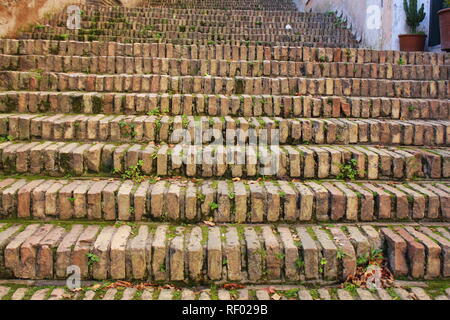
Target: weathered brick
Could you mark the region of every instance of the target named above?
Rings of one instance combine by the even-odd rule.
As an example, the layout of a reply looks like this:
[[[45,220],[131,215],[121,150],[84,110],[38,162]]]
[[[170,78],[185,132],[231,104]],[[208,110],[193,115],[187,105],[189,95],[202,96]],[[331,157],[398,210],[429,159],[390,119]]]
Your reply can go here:
[[[306,228],[300,227],[296,229],[301,245],[303,255],[303,259],[305,276],[307,280],[318,279],[319,277],[319,251],[317,246],[314,240],[308,232]]]
[[[110,254],[111,262],[110,272],[113,279],[125,279],[126,275],[126,254],[127,242],[132,230],[130,226],[126,225],[119,227],[117,231],[113,236],[111,240],[111,250]]]
[[[244,229],[244,236],[246,244],[247,250],[247,265],[248,277],[250,281],[257,281],[261,279],[263,272],[263,266],[262,247],[255,230],[252,228],[248,227]]]
[[[388,259],[389,265],[395,276],[396,275],[404,276],[408,274],[408,269],[406,257],[407,244],[401,237],[395,233],[390,229],[386,228],[382,228],[381,231],[384,237],[387,247]]]
[[[209,229],[208,235],[207,248],[208,256],[207,254],[208,268],[208,272],[207,272],[209,279],[214,280],[220,280],[222,277],[222,254],[221,233],[219,227],[213,227]]]
[[[109,274],[109,269],[111,264],[110,257],[110,251],[111,241],[112,237],[116,231],[114,227],[109,226],[102,229],[95,241],[92,248],[91,253],[98,257],[99,261],[92,263],[92,275],[94,279],[100,280],[104,280],[108,278]]]

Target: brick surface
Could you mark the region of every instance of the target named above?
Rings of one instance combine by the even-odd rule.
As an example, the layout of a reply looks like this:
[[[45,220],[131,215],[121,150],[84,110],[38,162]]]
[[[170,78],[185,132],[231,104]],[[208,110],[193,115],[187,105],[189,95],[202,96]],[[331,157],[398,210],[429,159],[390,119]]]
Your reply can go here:
[[[210,284],[223,281],[262,284],[304,281],[342,281],[354,274],[358,261],[376,249],[383,251],[394,276],[428,280],[449,276],[450,166],[449,59],[446,53],[383,51],[362,48],[351,31],[332,14],[299,12],[292,1],[237,0],[168,2],[152,0],[138,7],[80,5],[85,15],[96,19],[83,19],[83,30],[67,34],[64,26],[69,15],[65,12],[42,18],[39,24],[14,34],[15,39],[0,39],[0,174],[0,234],[0,274],[1,278],[64,279],[73,272],[71,265],[79,266],[83,280],[130,280]],[[387,291],[355,291],[299,288],[299,299],[389,300]],[[217,298],[211,289],[182,290],[182,298],[208,300]],[[240,290],[240,298],[270,299],[271,294],[261,288]],[[397,293],[404,299],[427,298],[419,289],[398,287]],[[110,288],[104,296],[90,291],[77,297],[113,299],[122,293]],[[63,297],[59,288],[36,291],[36,298]],[[164,287],[156,299],[172,299],[180,293]],[[235,291],[218,290],[219,300],[235,299]],[[137,293],[131,288],[124,290],[122,299],[132,299]],[[154,289],[143,292],[142,300],[153,300]]]

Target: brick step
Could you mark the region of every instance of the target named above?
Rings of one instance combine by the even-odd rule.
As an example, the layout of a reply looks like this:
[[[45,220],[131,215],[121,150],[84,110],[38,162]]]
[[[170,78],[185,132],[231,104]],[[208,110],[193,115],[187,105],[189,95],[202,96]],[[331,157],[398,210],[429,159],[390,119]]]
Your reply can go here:
[[[54,115],[30,114],[0,114],[0,136],[16,140],[33,140],[40,139],[56,141],[83,141],[126,142],[180,143],[184,141],[191,143],[209,144],[216,140],[248,143],[258,138],[270,144],[356,144],[361,145],[368,144],[432,146],[450,146],[450,121],[409,120],[317,119],[297,118],[291,119],[262,117],[250,118],[177,116],[173,117],[159,114],[155,110],[154,115],[139,116],[127,115],[90,115],[58,114]]]
[[[237,40],[260,41],[267,41],[274,42],[278,41],[307,42],[330,42],[331,38],[336,42],[355,42],[352,35],[348,30],[338,29],[333,32],[326,32],[325,34],[323,29],[312,29],[311,32],[301,31],[291,31],[283,29],[272,29],[273,33],[262,28],[257,28],[247,29],[241,28],[228,30],[228,28],[209,28],[203,32],[188,29],[184,30],[178,27],[173,30],[160,30],[138,28],[132,25],[127,25],[119,24],[116,29],[115,24],[109,23],[108,26],[102,27],[95,25],[85,25],[82,29],[76,30],[69,30],[63,26],[41,26],[35,27],[32,33],[34,35],[47,35],[51,36],[65,34],[71,35],[88,36],[120,36],[140,38],[160,38],[175,39],[179,38],[194,39],[221,40]]]
[[[167,37],[165,36],[168,34],[154,33],[154,37],[149,37],[136,34],[135,36],[133,32],[127,32],[127,35],[103,35],[95,36],[87,35],[79,36],[75,34],[70,34],[64,33],[60,34],[54,33],[30,33],[24,32],[19,34],[17,39],[32,39],[85,41],[91,41],[110,42],[108,41],[131,43],[164,43],[176,45],[213,45],[218,44],[227,45],[245,45],[247,46],[254,45],[284,46],[288,45],[314,47],[344,47],[355,48],[359,45],[353,41],[346,41],[336,42],[335,37],[305,36],[281,36],[263,35],[259,36],[253,35],[245,35],[239,36],[231,35],[224,40],[222,35],[207,35],[199,34],[194,39],[182,37],[177,34]],[[113,34],[118,32],[109,32]]]
[[[435,182],[420,181],[405,183],[380,182],[302,181],[263,180],[259,181],[236,180],[220,180],[146,179],[141,182],[125,180],[98,178],[84,179],[50,179],[43,177],[36,177],[32,179],[7,177],[0,181],[0,218],[6,219],[62,220],[83,219],[102,221],[165,221],[194,223],[208,220],[217,223],[311,222],[318,221],[326,222],[385,221],[450,221],[450,181]]]
[[[293,117],[355,118],[376,119],[449,119],[450,106],[447,100],[383,98],[352,97],[298,96],[242,95],[232,95],[172,94],[95,93],[79,92],[48,92],[44,91],[32,92],[25,92],[5,91],[0,93],[0,112],[45,113],[125,114],[154,115],[191,115],[259,117],[263,116],[288,118]]]
[[[290,0],[280,1],[274,2],[264,1],[243,1],[239,0],[233,1],[208,1],[202,2],[194,0],[195,1],[181,1],[177,0],[167,1],[154,0],[147,2],[141,4],[145,7],[149,7],[153,8],[157,6],[161,6],[161,8],[169,8],[194,9],[198,10],[203,9],[221,9],[226,10],[233,7],[233,11],[239,9],[246,10],[250,9],[255,10],[289,10],[296,11],[297,9],[296,5]]]
[[[219,40],[223,40],[240,38],[244,38],[251,35],[257,37],[261,37],[267,35],[288,37],[305,35],[319,37],[335,37],[344,41],[351,40],[352,36],[348,30],[342,29],[313,28],[313,26],[307,26],[291,30],[287,30],[282,26],[275,28],[266,28],[261,25],[240,27],[214,26],[209,27],[197,26],[186,27],[185,25],[179,25],[183,22],[177,21],[177,24],[164,24],[149,26],[144,24],[136,23],[131,24],[106,22],[102,23],[82,22],[80,30],[71,31],[70,34],[94,36],[103,35],[122,35],[131,36],[135,35],[145,38],[152,38],[157,33],[165,36],[164,32],[171,37],[183,35],[184,38],[196,39],[197,38],[204,39],[209,35],[220,34]],[[43,26],[39,25],[34,27],[32,31],[34,33],[61,34],[65,27],[57,25],[53,24]]]
[[[195,18],[202,18],[214,16],[219,17],[225,21],[231,18],[237,21],[250,21],[254,19],[259,19],[264,18],[264,21],[284,21],[285,18],[295,22],[296,17],[309,21],[317,20],[332,23],[337,20],[334,14],[306,12],[300,12],[296,10],[253,10],[231,9],[224,10],[222,9],[208,9],[178,8],[156,7],[99,7],[95,6],[79,5],[83,17],[106,17],[120,19],[112,21],[119,22],[123,19],[134,17],[148,17],[171,18],[175,16],[181,18],[188,16]],[[60,11],[62,12],[51,17],[47,17],[47,21],[59,16],[67,17],[67,10]]]
[[[141,31],[168,31],[186,33],[186,32],[211,33],[240,34],[278,34],[295,35],[299,34],[304,35],[339,35],[352,37],[350,30],[343,28],[339,28],[327,22],[301,22],[288,23],[292,29],[286,29],[286,22],[268,22],[264,20],[254,21],[214,21],[214,18],[210,19],[203,16],[202,20],[197,19],[163,18],[131,18],[127,20],[119,22],[114,22],[114,18],[106,17],[90,19],[83,19],[79,22],[81,28],[73,32],[80,34],[101,35],[103,30],[111,29]],[[35,25],[26,30],[30,32],[48,32],[56,29],[61,30],[67,22],[68,17],[60,17],[57,19],[51,20],[46,24],[41,24]]]
[[[122,2],[121,4],[120,0],[91,0],[90,3],[91,5],[100,6],[122,6]]]
[[[361,64],[356,63],[312,62],[298,62],[269,60],[265,61],[233,61],[209,59],[192,59],[145,57],[109,56],[79,56],[39,55],[6,55],[0,54],[0,70],[29,71],[37,70],[51,72],[81,72],[91,74],[153,74],[177,76],[201,76],[206,75],[226,77],[307,77],[320,78],[324,77],[339,78],[384,79],[395,80],[448,80],[450,73],[450,65],[406,65],[365,63]]]
[[[204,46],[190,45],[184,46],[160,43],[146,44],[137,43],[95,42],[32,40],[0,39],[0,53],[11,55],[51,55],[74,56],[101,56],[105,55],[112,56],[145,57],[174,58],[218,60],[230,60],[234,61],[245,60],[267,60],[309,62],[346,62],[362,64],[367,63],[381,63],[398,64],[402,62],[408,65],[450,65],[450,54],[440,53],[422,52],[379,51],[364,49],[319,48],[301,47],[280,47],[248,46],[212,45]]]
[[[217,21],[211,20],[203,17],[199,19],[149,18],[130,18],[126,21],[114,22],[114,18],[104,17],[91,19],[81,18],[81,28],[84,32],[89,31],[84,29],[91,29],[91,30],[116,28],[121,29],[126,29],[164,31],[197,32],[203,33],[213,31],[233,30],[237,33],[242,33],[243,30],[250,32],[262,31],[266,31],[271,34],[277,31],[305,34],[305,29],[311,30],[312,34],[318,35],[326,33],[347,35],[351,33],[348,29],[338,28],[328,22],[315,22],[311,21],[305,22],[290,22],[289,25],[293,28],[289,32],[286,28],[286,22],[270,22],[261,19],[256,21],[237,21],[233,20]],[[63,27],[63,24],[67,22],[67,18],[60,17],[57,19],[48,21],[48,24],[39,24],[34,26],[28,31],[37,31],[48,30],[54,27]],[[225,32],[229,34],[234,32]]]
[[[133,224],[97,225],[92,223],[88,225],[19,224],[7,225],[0,234],[1,263],[0,268],[3,278],[39,279],[66,279],[68,266],[75,265],[80,268],[82,279],[104,280],[109,279],[144,279],[158,282],[177,281],[189,281],[193,283],[221,283],[229,281],[247,283],[289,283],[326,281],[331,282],[342,281],[356,272],[357,264],[374,252],[381,250],[385,252],[388,265],[396,276],[409,276],[414,279],[434,279],[442,277],[448,278],[450,274],[448,257],[450,248],[449,224],[440,227],[404,226],[356,226],[352,225],[327,227],[319,226],[306,227],[299,225],[279,226],[263,225],[255,227],[246,225],[234,226],[183,226],[159,224]],[[405,250],[412,245],[416,250]]]
[[[15,143],[11,141],[0,143],[0,171],[5,174],[44,174],[52,176],[78,176],[90,173],[111,175],[125,173],[133,166],[145,175],[171,176],[235,178],[256,177],[300,178],[321,179],[339,177],[367,179],[404,179],[427,178],[438,179],[450,177],[450,152],[445,148],[360,146],[288,145],[281,146],[267,145],[254,146],[250,145],[225,146],[212,144],[207,146],[191,145],[118,144],[94,142],[89,143],[75,142],[71,143],[44,141]]]
[[[54,280],[51,287],[46,280],[35,280],[30,283],[28,279],[26,284],[20,284],[21,280],[12,280],[10,285],[7,279],[0,284],[0,299],[9,300],[133,300],[202,300],[237,301],[292,300],[364,300],[450,300],[450,290],[445,283],[442,292],[436,293],[431,284],[428,286],[424,281],[425,287],[417,286],[417,282],[409,282],[397,284],[393,287],[370,290],[363,288],[347,289],[336,286],[307,287],[296,285],[285,285],[269,284],[273,291],[269,290],[268,285],[247,285],[240,289],[228,290],[223,287],[216,288],[204,287],[187,287],[179,286],[168,289],[163,286],[149,286],[144,289],[137,287],[127,287],[107,288],[105,283],[98,289],[92,286],[83,284],[82,290],[75,292],[68,290],[63,281]]]
[[[33,91],[76,91],[99,92],[123,92],[146,93],[191,94],[242,95],[289,95],[296,96],[313,95],[367,97],[391,97],[406,98],[447,99],[450,95],[450,80],[395,80],[348,78],[321,78],[287,77],[278,78],[262,77],[220,77],[207,75],[203,76],[174,76],[147,74],[121,74],[103,75],[79,73],[49,72],[35,70],[33,71],[0,71],[0,90],[16,91],[20,90]]]

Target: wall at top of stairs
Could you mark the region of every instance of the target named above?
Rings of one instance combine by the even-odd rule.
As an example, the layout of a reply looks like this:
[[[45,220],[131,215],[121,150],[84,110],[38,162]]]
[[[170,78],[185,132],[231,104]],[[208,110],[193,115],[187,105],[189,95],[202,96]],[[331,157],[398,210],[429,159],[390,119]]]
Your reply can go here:
[[[132,7],[140,4],[143,0],[2,0],[0,4],[0,37],[13,36],[17,31],[30,25],[35,24],[46,15],[63,10],[63,8],[69,5],[84,4],[91,4],[95,5],[103,3],[110,5],[113,3],[120,3],[124,6]]]
[[[348,26],[359,40],[361,40],[363,47],[381,50],[399,50],[398,34],[408,33],[409,29],[405,21],[405,14],[403,8],[403,0],[294,0],[300,11],[309,11],[318,12],[337,11],[339,16],[346,20]],[[430,0],[419,0],[419,5],[424,3],[427,15],[425,19],[418,28],[428,34],[429,30],[429,18]],[[377,13],[380,13],[380,23],[379,27],[374,27]],[[379,12],[374,11],[378,6]]]

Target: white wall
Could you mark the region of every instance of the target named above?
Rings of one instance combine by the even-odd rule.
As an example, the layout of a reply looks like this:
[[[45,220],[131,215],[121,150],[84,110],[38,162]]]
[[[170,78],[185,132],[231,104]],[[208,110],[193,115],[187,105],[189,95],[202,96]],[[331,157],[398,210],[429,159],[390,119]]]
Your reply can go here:
[[[390,48],[396,50],[400,49],[399,48],[398,34],[411,33],[410,27],[406,23],[406,15],[404,11],[403,4],[403,0],[395,0],[392,6],[393,7],[392,36],[391,40],[389,44]],[[418,28],[418,31],[424,31],[428,36],[429,30],[429,22],[430,16],[429,12],[430,8],[430,0],[418,0],[418,6],[420,9],[421,4],[425,4],[425,9],[426,15],[424,20]]]
[[[405,13],[403,7],[403,0],[306,0],[294,0],[300,10],[305,11],[319,12],[336,11],[348,20],[348,25],[356,36],[358,40],[361,40],[364,47],[376,49],[391,50],[399,50],[399,44],[398,35],[404,33],[410,32],[409,28],[406,23]],[[371,29],[368,25],[368,21],[369,17],[367,11],[368,8],[374,5],[381,8],[381,20],[382,24],[380,29]],[[419,5],[425,4],[426,17],[419,27],[419,30],[428,34],[429,28],[429,20],[430,0],[419,0]]]

